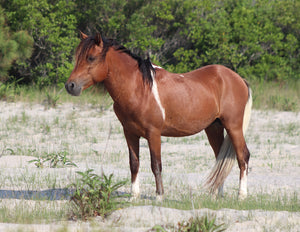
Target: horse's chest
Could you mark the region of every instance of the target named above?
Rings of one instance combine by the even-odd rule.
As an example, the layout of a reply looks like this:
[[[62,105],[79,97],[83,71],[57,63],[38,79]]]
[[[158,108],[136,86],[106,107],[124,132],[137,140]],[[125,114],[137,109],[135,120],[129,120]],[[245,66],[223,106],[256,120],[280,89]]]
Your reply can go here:
[[[142,123],[141,118],[138,113],[128,108],[124,110],[121,108],[115,105],[114,106],[114,110],[116,114],[124,129],[128,130],[137,135],[143,137],[145,137],[146,133],[146,129],[144,123]]]

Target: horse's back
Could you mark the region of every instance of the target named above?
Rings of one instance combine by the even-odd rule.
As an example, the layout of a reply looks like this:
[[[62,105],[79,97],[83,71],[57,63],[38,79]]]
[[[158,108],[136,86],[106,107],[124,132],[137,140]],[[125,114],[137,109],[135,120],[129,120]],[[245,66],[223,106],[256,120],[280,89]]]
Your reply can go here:
[[[196,82],[200,82],[201,84],[214,89],[219,92],[222,96],[219,97],[227,98],[225,96],[237,98],[241,98],[245,100],[245,104],[247,102],[248,94],[248,85],[246,81],[238,74],[232,70],[222,65],[208,65],[185,74],[188,77],[192,79]]]

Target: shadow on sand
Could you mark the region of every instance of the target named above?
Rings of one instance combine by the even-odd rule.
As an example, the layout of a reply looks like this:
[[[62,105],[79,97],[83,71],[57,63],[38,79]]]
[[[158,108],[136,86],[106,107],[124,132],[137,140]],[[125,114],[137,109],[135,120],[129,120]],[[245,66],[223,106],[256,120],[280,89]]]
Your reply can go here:
[[[16,199],[35,200],[70,200],[70,199],[73,194],[75,190],[73,189],[64,188],[62,189],[52,189],[36,191],[37,190],[0,190],[0,199]]]
[[[52,200],[50,201],[59,200],[70,200],[73,195],[74,195],[75,191],[75,189],[63,188],[59,189],[55,189],[39,190],[41,191],[35,190],[1,190],[0,188],[0,199],[14,199],[33,200]],[[118,197],[129,198],[130,194],[126,192],[120,191],[116,191],[111,194]],[[150,199],[151,201],[151,198],[145,196],[141,196],[141,199]],[[152,200],[155,199],[154,197]]]

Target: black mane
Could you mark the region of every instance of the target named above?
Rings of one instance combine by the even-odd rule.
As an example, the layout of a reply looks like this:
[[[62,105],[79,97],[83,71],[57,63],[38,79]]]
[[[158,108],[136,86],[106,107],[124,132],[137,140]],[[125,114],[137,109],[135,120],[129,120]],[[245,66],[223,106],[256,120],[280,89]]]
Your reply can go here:
[[[112,47],[117,51],[119,51],[125,53],[137,61],[139,69],[142,75],[144,83],[148,83],[151,88],[153,83],[153,79],[155,76],[155,70],[151,63],[150,58],[144,59],[137,55],[133,53],[122,45],[119,45],[115,40],[102,37],[102,41],[99,41],[104,43],[103,44],[103,49],[101,55],[103,60],[104,59],[105,59],[107,53],[110,47]],[[82,45],[77,48],[77,52],[76,52],[78,59],[86,59],[87,57],[88,51],[94,46],[99,43],[98,38],[100,38],[96,35],[94,36],[90,36],[82,41]]]

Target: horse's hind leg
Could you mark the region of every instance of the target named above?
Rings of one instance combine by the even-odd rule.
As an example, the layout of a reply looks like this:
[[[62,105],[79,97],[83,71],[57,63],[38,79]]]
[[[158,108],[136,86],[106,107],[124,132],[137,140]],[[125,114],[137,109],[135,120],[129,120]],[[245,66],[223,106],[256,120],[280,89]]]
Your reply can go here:
[[[206,133],[210,144],[215,154],[216,159],[218,155],[221,147],[224,140],[224,128],[220,121],[218,120],[217,120],[208,127],[205,130]]]
[[[240,175],[239,194],[239,199],[242,200],[246,198],[247,196],[247,184],[248,166],[250,155],[249,151],[246,144],[243,133],[242,128],[238,128],[240,129],[235,129],[227,130],[232,142],[235,149],[239,167],[240,171]]]
[[[206,133],[210,144],[214,152],[216,159],[217,159],[219,153],[224,140],[224,128],[222,124],[218,118],[217,120],[208,127],[205,130]],[[223,185],[222,183],[218,189],[218,192],[215,193],[219,195],[219,196],[223,196],[223,188],[224,182]]]

